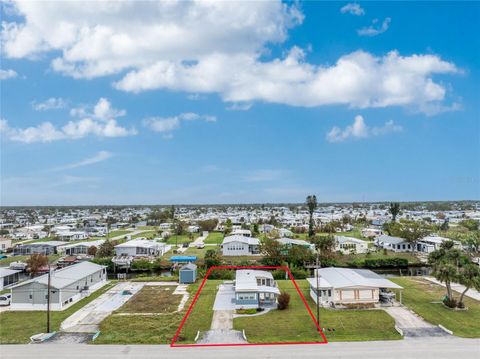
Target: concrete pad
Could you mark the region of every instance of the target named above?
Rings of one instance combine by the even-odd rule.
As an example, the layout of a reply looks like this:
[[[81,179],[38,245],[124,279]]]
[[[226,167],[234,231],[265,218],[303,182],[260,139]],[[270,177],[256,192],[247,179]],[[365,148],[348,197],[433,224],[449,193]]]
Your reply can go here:
[[[211,329],[212,330],[228,330],[233,329],[233,311],[229,310],[215,310],[212,318]]]
[[[235,295],[233,284],[220,284],[215,300],[213,308],[214,311],[221,310],[235,310],[235,305],[234,301]]]
[[[98,331],[99,324],[115,310],[119,308],[135,295],[146,283],[121,282],[73,314],[62,322],[61,326],[61,330],[65,332],[90,333]],[[123,295],[123,291],[131,291],[132,295]]]

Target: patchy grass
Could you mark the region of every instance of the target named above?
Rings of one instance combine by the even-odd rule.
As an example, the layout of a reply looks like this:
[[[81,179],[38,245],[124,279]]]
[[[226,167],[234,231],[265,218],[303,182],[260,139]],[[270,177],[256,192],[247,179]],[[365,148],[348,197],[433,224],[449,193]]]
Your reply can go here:
[[[450,330],[452,330],[454,335],[462,337],[473,338],[480,338],[480,302],[466,296],[464,301],[469,310],[456,311],[446,308],[441,302],[446,293],[446,289],[436,284],[430,282],[418,277],[401,277],[399,278],[391,278],[391,280],[404,288],[403,295],[403,303],[422,317],[429,322],[436,325],[441,324]],[[457,300],[460,294],[457,293]]]
[[[248,341],[254,343],[309,341],[319,341],[323,340],[317,329],[304,304],[291,281],[278,281],[280,289],[289,293],[291,298],[288,308],[284,310],[274,310],[261,316],[234,318],[234,328],[238,330],[245,330]],[[320,319],[321,327],[326,328],[325,335],[329,341],[356,341],[402,339],[400,335],[394,329],[394,320],[386,312],[379,310],[329,310],[321,308]],[[317,309],[309,294],[309,286],[306,280],[296,281],[314,314]],[[327,331],[331,327],[336,331]]]
[[[29,255],[27,256],[20,255],[16,256],[13,256],[6,258],[0,260],[0,266],[8,266],[10,263],[15,262],[19,262],[17,261],[25,262],[29,259]],[[61,256],[62,255],[56,254],[48,255],[49,263],[53,263],[57,261]]]
[[[119,236],[123,236],[131,233],[131,231],[127,230],[113,230],[115,231],[111,231],[108,235],[107,238],[111,238]]]
[[[157,316],[129,316],[127,321],[123,316],[111,315],[102,322],[100,326],[101,333],[94,344],[170,344],[193,298],[199,287],[199,283],[188,286],[190,297],[182,312]],[[213,314],[212,307],[215,296],[201,295],[197,301],[191,314],[186,322],[188,335],[188,339],[193,342],[196,332],[196,327],[203,328],[199,330],[208,330],[210,326]],[[208,281],[203,290],[214,291],[210,288],[215,288],[220,281]],[[196,313],[195,317],[191,316]]]
[[[251,255],[253,256],[224,256],[222,257],[225,264],[226,265],[239,265],[237,264],[248,262],[248,263],[253,265],[257,264],[261,264],[260,260],[264,257],[260,255],[254,255],[256,256]]]
[[[30,336],[46,331],[46,311],[9,311],[0,313],[0,344],[13,344],[28,343]],[[51,331],[58,331],[60,327],[61,322],[78,310],[101,295],[117,283],[112,281],[89,296],[76,303],[64,311],[51,311]]]
[[[139,233],[132,236],[132,239],[137,238],[143,237],[148,239],[152,239],[158,236],[156,231],[146,231]]]
[[[172,313],[176,311],[183,295],[174,295],[172,294],[177,286],[173,285],[171,286],[145,286],[127,302],[115,312],[122,313]]]
[[[178,282],[178,276],[140,276],[130,279],[130,281],[135,282]]]
[[[204,241],[205,244],[221,244],[223,240],[224,236],[222,232],[210,232],[208,236]]]
[[[184,243],[190,243],[198,237],[198,234],[194,233],[192,239],[190,239],[189,235],[185,234],[179,235],[173,235],[167,239],[166,243],[169,244],[174,245],[177,243],[180,245]]]

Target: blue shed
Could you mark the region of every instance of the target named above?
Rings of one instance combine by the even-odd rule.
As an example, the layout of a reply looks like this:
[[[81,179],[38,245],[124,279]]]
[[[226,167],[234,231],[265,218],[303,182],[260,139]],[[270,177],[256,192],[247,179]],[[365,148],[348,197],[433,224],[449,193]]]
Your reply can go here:
[[[184,265],[179,269],[179,283],[182,284],[187,284],[196,282],[197,267],[194,263],[189,263]]]

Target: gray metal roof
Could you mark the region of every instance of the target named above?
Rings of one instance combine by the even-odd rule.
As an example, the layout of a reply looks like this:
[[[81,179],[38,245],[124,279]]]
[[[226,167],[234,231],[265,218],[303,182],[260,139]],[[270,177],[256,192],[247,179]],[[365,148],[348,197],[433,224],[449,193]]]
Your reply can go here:
[[[393,244],[399,244],[405,242],[406,242],[406,240],[402,238],[385,235],[380,235],[376,240],[377,242],[381,242]]]
[[[51,287],[58,289],[60,289],[65,287],[88,276],[93,274],[106,267],[106,266],[99,265],[88,261],[84,261],[58,270],[51,273]],[[21,283],[11,288],[16,288],[28,284],[33,283],[37,283],[41,284],[48,285],[48,274],[43,275]]]
[[[233,242],[238,242],[245,243],[251,245],[259,245],[260,243],[259,239],[255,238],[238,235],[231,235],[233,236],[229,236],[225,237],[222,243],[223,244],[225,244]]]
[[[384,278],[370,270],[364,269],[358,269],[342,268],[330,267],[328,268],[322,268],[317,270],[321,281],[320,288],[337,288],[360,287],[386,288],[402,289],[402,287]],[[309,278],[308,280],[311,285],[316,286],[316,278]]]
[[[196,265],[192,263],[190,263],[183,265],[180,269],[180,271],[185,270],[196,270],[197,268],[197,266]]]

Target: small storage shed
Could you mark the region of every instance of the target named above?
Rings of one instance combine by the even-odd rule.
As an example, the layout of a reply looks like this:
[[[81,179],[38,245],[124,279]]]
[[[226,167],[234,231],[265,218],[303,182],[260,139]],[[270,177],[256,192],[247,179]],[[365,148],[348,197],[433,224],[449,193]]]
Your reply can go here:
[[[196,282],[197,267],[194,263],[189,263],[184,265],[179,269],[179,283],[182,284],[187,284]]]

